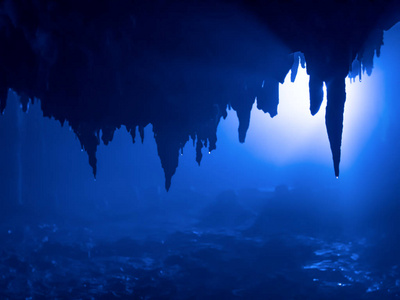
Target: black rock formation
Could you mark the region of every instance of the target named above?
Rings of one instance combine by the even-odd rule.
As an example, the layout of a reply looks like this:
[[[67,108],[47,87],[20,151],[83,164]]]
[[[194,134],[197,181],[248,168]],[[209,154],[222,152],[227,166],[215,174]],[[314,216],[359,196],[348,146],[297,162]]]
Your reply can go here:
[[[314,116],[321,107],[324,81],[327,87],[326,125],[333,157],[335,176],[339,175],[340,152],[345,100],[345,77],[361,76],[362,72],[372,73],[374,55],[379,56],[384,32],[400,20],[400,3],[395,0],[329,0],[323,1],[301,0],[221,0],[217,1],[205,0],[106,0],[102,1],[54,0],[0,0],[0,110],[4,112],[9,88],[21,95],[21,105],[25,111],[30,100],[40,99],[44,116],[53,118],[63,123],[67,120],[89,156],[89,162],[96,176],[96,151],[101,138],[106,145],[112,140],[115,129],[125,126],[134,141],[137,127],[143,140],[143,127],[152,123],[161,161],[165,173],[167,190],[178,165],[179,152],[190,138],[196,143],[197,163],[201,161],[203,146],[212,152],[216,147],[216,132],[220,119],[226,117],[228,106],[235,110],[239,119],[239,140],[244,143],[252,106],[257,99],[257,108],[274,116],[279,102],[278,87],[290,69],[294,81],[300,60],[310,76],[310,111]]]

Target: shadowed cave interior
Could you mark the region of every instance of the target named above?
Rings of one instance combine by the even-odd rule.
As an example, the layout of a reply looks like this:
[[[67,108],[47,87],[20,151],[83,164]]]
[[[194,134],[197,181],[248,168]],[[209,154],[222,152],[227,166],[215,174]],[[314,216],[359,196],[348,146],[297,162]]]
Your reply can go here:
[[[346,98],[345,77],[361,77],[363,72],[372,73],[374,55],[379,56],[384,33],[398,21],[398,6],[396,1],[327,1],[319,3],[312,1],[153,1],[106,1],[99,3],[67,1],[2,1],[1,50],[1,86],[0,109],[4,111],[9,88],[18,93],[24,112],[29,102],[40,99],[44,116],[53,118],[63,124],[67,121],[79,139],[82,147],[88,153],[90,165],[96,177],[96,151],[101,139],[106,145],[112,141],[115,130],[124,125],[135,143],[137,127],[143,140],[143,127],[152,124],[158,152],[165,174],[165,188],[169,189],[178,164],[179,152],[191,138],[196,145],[196,161],[200,164],[203,146],[213,152],[217,141],[216,131],[221,118],[226,118],[228,106],[236,111],[239,121],[238,135],[240,142],[244,143],[249,124],[252,105],[257,100],[257,108],[274,118],[279,103],[278,86],[291,69],[291,81],[295,80],[299,61],[310,76],[310,111],[313,116],[319,111],[323,98],[323,83],[327,88],[326,127],[332,154],[335,176],[339,177],[339,169],[344,107]]]
[[[0,296],[6,298],[46,299],[58,297],[108,299],[267,299],[398,299],[400,292],[400,244],[398,190],[398,130],[396,93],[386,89],[382,97],[388,104],[367,148],[347,171],[347,180],[339,179],[342,139],[346,101],[350,101],[345,80],[358,81],[375,74],[374,65],[386,55],[393,60],[384,64],[385,88],[397,86],[398,48],[385,51],[387,32],[398,39],[400,14],[399,1],[329,0],[325,1],[297,0],[276,1],[242,0],[200,1],[194,0],[110,1],[0,0],[0,136],[2,208],[0,274]],[[257,163],[239,155],[236,149],[216,149],[222,123],[233,114],[238,120],[237,139],[245,145],[253,109],[259,109],[268,118],[278,116],[281,85],[286,81],[294,82],[303,69],[308,76],[309,115],[325,114],[325,124],[334,172],[300,163],[293,167],[301,185],[291,186],[285,172],[276,167],[265,170],[265,163],[248,170],[242,166]],[[218,158],[230,156],[235,165],[227,167],[215,161],[215,168],[208,167],[193,184],[188,174],[177,174],[178,164],[189,165],[182,153],[193,143],[195,161],[200,165],[204,153],[223,153]],[[161,188],[150,188],[157,175],[144,172],[160,163],[152,158],[159,155],[168,194]],[[256,185],[270,177],[273,184],[255,189],[244,189],[239,183],[245,176]],[[211,182],[217,175],[237,177],[240,167],[253,173],[225,183]],[[130,143],[142,142],[130,157],[121,131],[128,131]],[[88,157],[90,172],[83,168],[78,144]],[[65,139],[71,130],[79,142]],[[170,182],[175,174],[184,183]],[[127,170],[133,160],[138,170]],[[103,187],[95,187],[93,176]],[[220,192],[229,183],[233,188]]]

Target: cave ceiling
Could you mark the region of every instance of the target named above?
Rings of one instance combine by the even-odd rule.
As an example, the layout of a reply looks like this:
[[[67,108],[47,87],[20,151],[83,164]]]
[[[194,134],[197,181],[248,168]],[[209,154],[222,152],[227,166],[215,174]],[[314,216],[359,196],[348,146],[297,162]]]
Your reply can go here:
[[[309,76],[310,113],[314,115],[319,111],[324,96],[323,87],[325,82],[327,101],[325,122],[331,149],[335,176],[339,176],[339,169],[344,110],[346,98],[345,79],[372,73],[374,56],[379,56],[384,33],[400,20],[400,1],[342,0],[311,1],[307,0],[234,0],[230,1],[188,0],[106,0],[102,1],[52,0],[2,0],[0,4],[0,110],[4,112],[9,89],[20,95],[21,109],[26,110],[29,103],[40,100],[43,115],[63,123],[68,122],[89,157],[89,162],[96,177],[96,150],[101,141],[106,144],[112,141],[115,130],[125,126],[135,143],[137,131],[143,140],[143,128],[152,124],[159,157],[164,170],[167,190],[178,165],[179,153],[188,141],[192,139],[196,149],[196,160],[200,164],[203,148],[214,151],[217,141],[217,128],[221,118],[226,118],[228,109],[234,109],[239,120],[238,139],[244,143],[253,104],[273,118],[276,114],[279,101],[279,85],[290,71],[294,81],[298,67],[306,67]]]

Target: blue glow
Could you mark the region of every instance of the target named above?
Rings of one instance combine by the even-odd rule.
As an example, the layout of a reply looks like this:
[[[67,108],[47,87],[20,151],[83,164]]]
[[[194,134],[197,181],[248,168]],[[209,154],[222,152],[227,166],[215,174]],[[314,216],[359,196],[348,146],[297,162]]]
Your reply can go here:
[[[357,298],[380,299],[396,298],[400,293],[400,213],[399,184],[400,180],[399,105],[400,86],[397,74],[400,61],[398,40],[400,25],[386,37],[381,59],[376,59],[372,77],[364,76],[362,82],[348,80],[341,168],[344,174],[338,181],[333,176],[330,150],[324,123],[325,101],[315,118],[309,114],[308,77],[304,69],[300,69],[295,84],[287,80],[280,87],[279,115],[273,119],[254,108],[245,145],[238,142],[236,113],[232,110],[218,129],[217,150],[203,157],[200,168],[195,160],[196,152],[192,142],[188,142],[179,157],[179,165],[168,193],[164,190],[164,177],[151,124],[144,129],[144,143],[140,142],[138,131],[135,145],[124,127],[116,131],[112,142],[108,145],[100,144],[97,151],[98,169],[97,181],[93,179],[86,152],[79,152],[80,144],[68,124],[61,127],[58,121],[43,117],[39,102],[32,105],[28,114],[21,112],[16,94],[10,94],[5,116],[0,117],[0,136],[5,143],[0,146],[0,185],[3,195],[1,206],[0,241],[2,245],[0,298],[31,299],[47,294],[54,298],[65,295],[71,298],[189,298],[196,294],[199,298],[241,299],[307,298],[311,295],[318,299],[350,299]]]
[[[268,114],[256,109],[256,104],[254,104],[251,116],[250,127],[247,134],[246,141],[243,146],[250,154],[267,163],[278,166],[285,166],[301,162],[307,162],[331,167],[331,155],[325,125],[326,90],[324,86],[325,97],[320,110],[316,116],[311,116],[309,109],[309,96],[308,85],[309,77],[304,69],[300,68],[294,83],[290,82],[290,71],[284,83],[279,86],[280,102],[277,116],[271,119]],[[351,82],[349,78],[346,79],[346,85],[347,99],[345,109],[341,168],[347,168],[354,162],[373,131],[382,114],[383,100],[383,77],[378,61],[371,77],[364,76],[362,82],[357,81]],[[221,125],[223,134],[228,136],[233,140],[237,139],[237,131],[238,121],[234,112],[230,111],[227,119]]]

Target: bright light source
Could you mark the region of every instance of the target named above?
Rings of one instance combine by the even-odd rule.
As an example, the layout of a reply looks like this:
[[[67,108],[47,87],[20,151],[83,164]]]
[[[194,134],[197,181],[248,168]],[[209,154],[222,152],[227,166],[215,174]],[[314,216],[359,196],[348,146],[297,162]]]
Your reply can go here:
[[[250,127],[248,131],[244,147],[254,156],[266,162],[279,166],[287,165],[302,162],[307,162],[332,166],[331,155],[325,124],[326,90],[324,85],[325,98],[317,115],[311,116],[309,109],[309,92],[308,87],[309,77],[304,69],[300,68],[294,83],[290,82],[290,72],[279,89],[280,99],[277,116],[271,119],[268,115],[256,109],[254,104],[251,116]],[[371,77],[364,76],[361,83],[357,80],[351,83],[349,79],[346,79],[346,85],[347,97],[345,109],[341,169],[348,167],[354,161],[376,125],[382,110],[382,103],[383,97],[382,93],[383,81],[382,74],[379,69],[375,68]],[[238,122],[235,114],[231,111],[226,121],[222,123],[221,131],[232,139],[238,140],[237,131]]]

